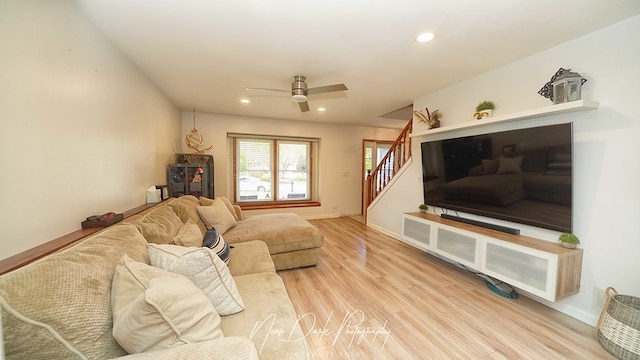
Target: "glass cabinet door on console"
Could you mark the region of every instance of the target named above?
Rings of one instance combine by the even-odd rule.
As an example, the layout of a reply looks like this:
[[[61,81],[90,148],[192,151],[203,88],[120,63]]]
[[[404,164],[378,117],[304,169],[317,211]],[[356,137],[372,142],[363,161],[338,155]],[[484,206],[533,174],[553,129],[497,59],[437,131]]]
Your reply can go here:
[[[415,246],[423,250],[429,250],[431,245],[431,238],[432,226],[428,221],[414,217],[405,215],[403,218],[402,229],[402,234],[405,240],[409,241]]]
[[[474,269],[479,269],[479,236],[476,234],[441,225],[437,229],[437,234],[433,251],[444,256]]]
[[[486,239],[486,249],[484,261],[481,271],[489,275],[499,277],[511,284],[541,297],[546,297],[555,290],[550,286],[554,284],[554,276],[552,275],[556,273],[556,264],[555,257],[549,255],[542,252],[538,252],[533,249],[522,249],[512,244]]]

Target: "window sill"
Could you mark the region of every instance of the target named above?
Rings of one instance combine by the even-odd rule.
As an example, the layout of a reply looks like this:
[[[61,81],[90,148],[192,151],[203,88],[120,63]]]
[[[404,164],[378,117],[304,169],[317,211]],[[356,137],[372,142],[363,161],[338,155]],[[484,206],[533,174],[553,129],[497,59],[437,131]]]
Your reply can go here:
[[[279,202],[272,202],[264,203],[266,202],[256,203],[247,203],[235,204],[240,206],[242,210],[254,210],[277,209],[287,208],[310,207],[316,207],[321,206],[321,202],[307,201],[302,202],[285,202],[287,203]]]

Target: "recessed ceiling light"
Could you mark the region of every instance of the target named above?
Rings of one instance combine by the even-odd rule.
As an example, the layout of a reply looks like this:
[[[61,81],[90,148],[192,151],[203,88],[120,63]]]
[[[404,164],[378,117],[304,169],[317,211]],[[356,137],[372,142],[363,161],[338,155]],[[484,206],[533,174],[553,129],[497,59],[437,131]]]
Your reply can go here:
[[[326,111],[326,108],[322,107],[320,107],[317,109],[319,112],[323,112]]]
[[[244,98],[239,101],[245,104],[251,103],[250,102],[250,100],[245,98]]]
[[[426,33],[422,33],[416,36],[416,42],[423,43],[428,42],[434,39],[435,35],[434,33],[428,32],[424,32]]]

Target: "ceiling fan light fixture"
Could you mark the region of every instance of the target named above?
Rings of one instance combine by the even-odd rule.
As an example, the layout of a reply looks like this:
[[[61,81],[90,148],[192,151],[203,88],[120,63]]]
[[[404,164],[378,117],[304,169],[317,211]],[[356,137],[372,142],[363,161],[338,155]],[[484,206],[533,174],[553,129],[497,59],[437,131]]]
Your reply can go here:
[[[306,89],[306,84],[301,84],[303,85],[299,85],[299,87],[293,87],[292,90],[292,95],[291,97],[292,101],[299,103],[308,101],[307,100]],[[292,86],[297,83],[295,81],[292,85]]]
[[[306,77],[301,75],[293,75],[293,81],[291,85],[290,96],[291,100],[299,105],[301,112],[306,112],[310,111],[309,105],[307,101],[309,95],[313,95],[348,90],[345,84],[337,84],[308,88],[306,81]],[[252,90],[284,92],[289,92],[289,90],[279,89],[250,87],[244,90]]]
[[[306,102],[307,100],[307,96],[303,94],[295,94],[291,96],[292,101],[293,101],[297,103]]]
[[[419,43],[425,43],[430,41],[434,39],[435,38],[435,34],[431,32],[423,32],[425,33],[421,33],[416,36],[415,41]]]

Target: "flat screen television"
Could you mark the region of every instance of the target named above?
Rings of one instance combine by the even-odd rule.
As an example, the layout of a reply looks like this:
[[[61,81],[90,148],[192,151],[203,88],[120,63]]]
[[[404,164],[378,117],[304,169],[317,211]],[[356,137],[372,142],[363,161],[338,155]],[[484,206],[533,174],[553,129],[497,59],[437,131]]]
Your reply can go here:
[[[567,123],[482,134],[421,143],[424,203],[440,209],[444,213],[461,211],[467,213],[564,232],[572,232],[572,150],[573,140],[572,123]]]

